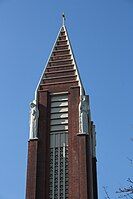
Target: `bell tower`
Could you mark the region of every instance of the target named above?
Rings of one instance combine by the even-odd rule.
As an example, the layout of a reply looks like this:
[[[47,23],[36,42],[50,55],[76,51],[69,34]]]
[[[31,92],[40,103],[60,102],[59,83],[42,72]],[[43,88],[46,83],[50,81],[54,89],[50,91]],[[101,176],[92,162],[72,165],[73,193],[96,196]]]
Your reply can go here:
[[[35,92],[35,98],[30,105],[30,133],[28,145],[28,159],[27,174],[26,195],[26,199],[98,199],[97,188],[96,156],[95,149],[96,145],[95,130],[95,126],[92,122],[90,112],[89,97],[85,92],[80,76],[74,56],[65,23],[65,17],[63,14],[63,24],[60,29],[56,40],[50,55]]]

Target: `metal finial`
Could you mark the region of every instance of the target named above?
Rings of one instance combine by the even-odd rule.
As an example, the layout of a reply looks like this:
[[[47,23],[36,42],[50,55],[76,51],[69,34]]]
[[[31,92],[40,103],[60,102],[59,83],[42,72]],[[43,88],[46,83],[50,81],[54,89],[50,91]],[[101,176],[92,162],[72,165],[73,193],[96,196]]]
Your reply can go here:
[[[65,25],[65,22],[66,18],[64,13],[62,14],[63,26]]]

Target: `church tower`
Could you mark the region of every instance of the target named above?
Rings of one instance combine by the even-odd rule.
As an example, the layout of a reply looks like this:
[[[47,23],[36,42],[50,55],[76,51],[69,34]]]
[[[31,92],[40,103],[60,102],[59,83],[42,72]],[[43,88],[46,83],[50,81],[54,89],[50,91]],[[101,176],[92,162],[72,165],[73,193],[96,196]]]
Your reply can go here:
[[[80,76],[74,56],[66,27],[64,24],[64,17],[63,19],[63,24],[60,29],[56,40],[50,55],[35,92],[35,98],[30,105],[30,132],[28,146],[28,161],[27,172],[26,195],[26,199],[98,199],[97,188],[96,155],[95,149],[96,145],[95,132],[95,127],[91,119],[89,101],[89,97],[85,92]]]

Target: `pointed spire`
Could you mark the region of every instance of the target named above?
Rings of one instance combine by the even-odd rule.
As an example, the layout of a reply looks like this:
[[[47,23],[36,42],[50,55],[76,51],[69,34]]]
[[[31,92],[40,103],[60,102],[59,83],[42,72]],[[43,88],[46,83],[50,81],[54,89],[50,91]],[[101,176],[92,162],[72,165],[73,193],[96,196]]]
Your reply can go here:
[[[62,15],[62,26],[66,26],[65,25],[66,18],[64,12]]]
[[[36,99],[37,97],[37,91],[49,88],[51,88],[50,92],[52,92],[53,86],[55,87],[53,88],[57,87],[57,90],[60,90],[62,86],[63,85],[76,86],[80,86],[80,92],[82,96],[84,94],[84,90],[80,76],[74,55],[72,49],[70,41],[68,35],[67,30],[65,26],[65,21],[66,19],[64,14],[62,14],[63,24],[60,29],[58,35],[51,52],[47,62],[46,65],[39,82],[35,93]]]

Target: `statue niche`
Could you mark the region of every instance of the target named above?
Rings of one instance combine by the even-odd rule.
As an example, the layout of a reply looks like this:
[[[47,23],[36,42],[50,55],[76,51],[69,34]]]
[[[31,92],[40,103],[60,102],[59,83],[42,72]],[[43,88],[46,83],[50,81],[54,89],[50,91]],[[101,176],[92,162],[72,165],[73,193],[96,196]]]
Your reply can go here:
[[[39,113],[35,99],[34,101],[30,103],[30,134],[29,139],[37,139],[37,135],[38,125],[38,121]]]
[[[82,96],[81,96],[80,111],[80,134],[88,134],[89,131],[88,127],[89,129],[88,124],[88,120],[89,106],[89,97],[88,95],[84,95]]]

